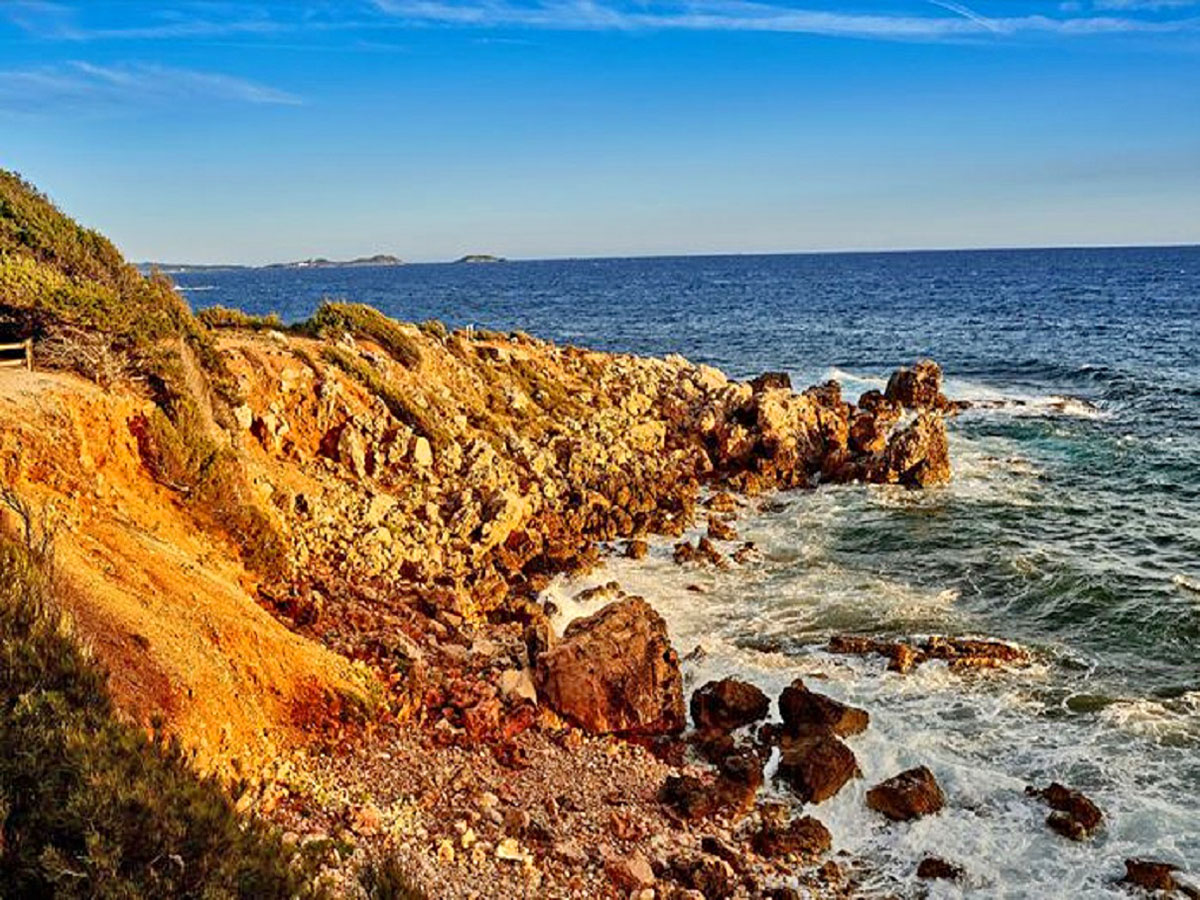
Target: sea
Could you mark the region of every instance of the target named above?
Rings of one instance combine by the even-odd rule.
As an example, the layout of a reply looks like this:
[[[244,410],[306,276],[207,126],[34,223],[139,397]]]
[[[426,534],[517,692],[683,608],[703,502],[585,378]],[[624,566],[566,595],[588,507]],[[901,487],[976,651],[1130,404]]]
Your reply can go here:
[[[681,656],[703,649],[683,664],[690,685],[733,674],[775,695],[794,678],[871,712],[871,729],[850,739],[864,777],[810,811],[830,826],[836,848],[866,860],[863,896],[1128,897],[1116,883],[1129,856],[1151,857],[1200,871],[1200,247],[592,259],[362,268],[204,271],[175,276],[194,308],[220,304],[299,321],[326,297],[368,303],[399,319],[524,331],[559,342],[650,355],[678,353],[743,379],[769,370],[789,372],[796,386],[836,379],[849,399],[883,384],[893,368],[928,356],[944,366],[947,396],[974,404],[950,423],[953,483],[926,492],[874,486],[827,486],[755,499],[736,526],[764,552],[761,563],[724,571],[685,570],[672,563],[670,541],[657,542],[646,561],[612,560],[585,578],[557,581],[548,591],[567,617],[592,611],[571,599],[584,587],[611,580],[646,598],[664,615]],[[822,648],[838,632],[910,639],[936,634],[997,638],[1018,643],[1033,655],[1031,667],[964,673],[930,663],[905,676],[885,671],[884,659],[834,656]],[[907,824],[890,824],[864,806],[865,789],[907,767],[931,767],[948,797],[944,812]],[[1087,793],[1105,812],[1106,824],[1093,840],[1075,844],[1044,827],[1047,809],[1024,790],[1056,780]],[[920,884],[914,874],[918,860],[931,853],[965,867],[966,882]]]

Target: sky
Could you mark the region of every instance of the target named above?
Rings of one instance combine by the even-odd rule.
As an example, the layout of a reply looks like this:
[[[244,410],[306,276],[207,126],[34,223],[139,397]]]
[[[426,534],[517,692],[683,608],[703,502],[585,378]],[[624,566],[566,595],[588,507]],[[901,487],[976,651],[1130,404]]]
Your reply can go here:
[[[159,2],[0,0],[0,166],[21,172],[78,220],[107,234],[132,260],[240,264],[389,253],[416,262],[480,252],[515,258],[922,248],[1200,243],[1200,0],[978,0],[967,5],[939,0],[692,0],[686,3],[609,0],[170,0]]]

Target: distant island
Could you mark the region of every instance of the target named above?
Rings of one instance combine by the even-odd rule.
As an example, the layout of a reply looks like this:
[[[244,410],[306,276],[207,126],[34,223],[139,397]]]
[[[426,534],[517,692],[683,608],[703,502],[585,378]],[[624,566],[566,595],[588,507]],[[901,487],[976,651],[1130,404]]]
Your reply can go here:
[[[136,268],[144,274],[157,270],[166,274],[180,274],[216,271],[237,271],[253,269],[290,269],[399,266],[405,264],[401,258],[387,254],[378,254],[366,257],[360,257],[345,261],[333,260],[321,257],[292,262],[272,263],[261,266],[249,266],[233,264],[199,264],[147,262],[136,263]]]
[[[458,263],[477,264],[490,263],[499,263],[507,261],[503,258],[487,254],[468,254],[455,261]]]
[[[396,266],[404,264],[402,260],[395,256],[384,254],[378,254],[368,257],[361,257],[344,261],[331,260],[324,258],[312,258],[301,261],[270,264],[264,267],[270,269],[283,268],[321,268],[354,267]]]

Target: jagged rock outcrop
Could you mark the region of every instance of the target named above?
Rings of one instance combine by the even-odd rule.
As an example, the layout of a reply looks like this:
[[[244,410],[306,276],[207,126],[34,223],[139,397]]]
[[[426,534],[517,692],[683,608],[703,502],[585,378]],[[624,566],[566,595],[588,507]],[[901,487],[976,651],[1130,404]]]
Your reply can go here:
[[[593,615],[570,623],[559,643],[539,656],[536,669],[539,694],[554,710],[593,734],[650,735],[676,733],[686,725],[679,660],[669,641],[664,620],[644,599],[634,597],[612,603]]]

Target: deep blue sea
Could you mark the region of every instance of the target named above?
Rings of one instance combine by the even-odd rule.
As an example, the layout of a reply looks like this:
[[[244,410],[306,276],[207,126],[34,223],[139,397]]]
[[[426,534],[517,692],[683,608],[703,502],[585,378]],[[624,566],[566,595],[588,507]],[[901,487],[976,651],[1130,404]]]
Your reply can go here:
[[[775,692],[797,674],[824,679],[824,690],[870,709],[873,728],[853,741],[865,779],[813,811],[833,828],[836,845],[873,859],[877,871],[865,891],[915,897],[914,862],[930,851],[963,863],[971,874],[966,886],[935,885],[933,896],[1060,897],[1123,896],[1112,884],[1128,855],[1148,855],[1200,870],[1200,248],[942,252],[550,261],[364,269],[212,271],[175,276],[194,307],[223,304],[300,320],[325,297],[369,303],[400,319],[523,330],[561,342],[647,354],[679,353],[744,378],[766,370],[788,370],[798,385],[837,377],[849,397],[881,384],[893,367],[929,356],[945,368],[948,395],[978,404],[951,424],[954,484],[929,492],[847,486],[772,497],[750,509],[739,529],[766,550],[762,566],[700,575],[675,568],[665,543],[645,562],[614,561],[594,579],[617,578],[655,603],[667,617],[681,652],[699,643],[708,653],[687,672],[695,680],[735,673]],[[819,649],[838,630],[910,637],[939,632],[1009,638],[1033,651],[1032,669],[961,675],[931,664],[906,677],[883,672],[883,662],[830,656]],[[945,813],[908,825],[885,825],[861,803],[866,787],[908,765],[933,767],[950,800]],[[1022,795],[1023,786],[1052,779],[1083,789],[1105,809],[1108,826],[1094,841],[1076,845],[1044,829],[1045,809]],[[569,614],[580,580],[551,589]]]

